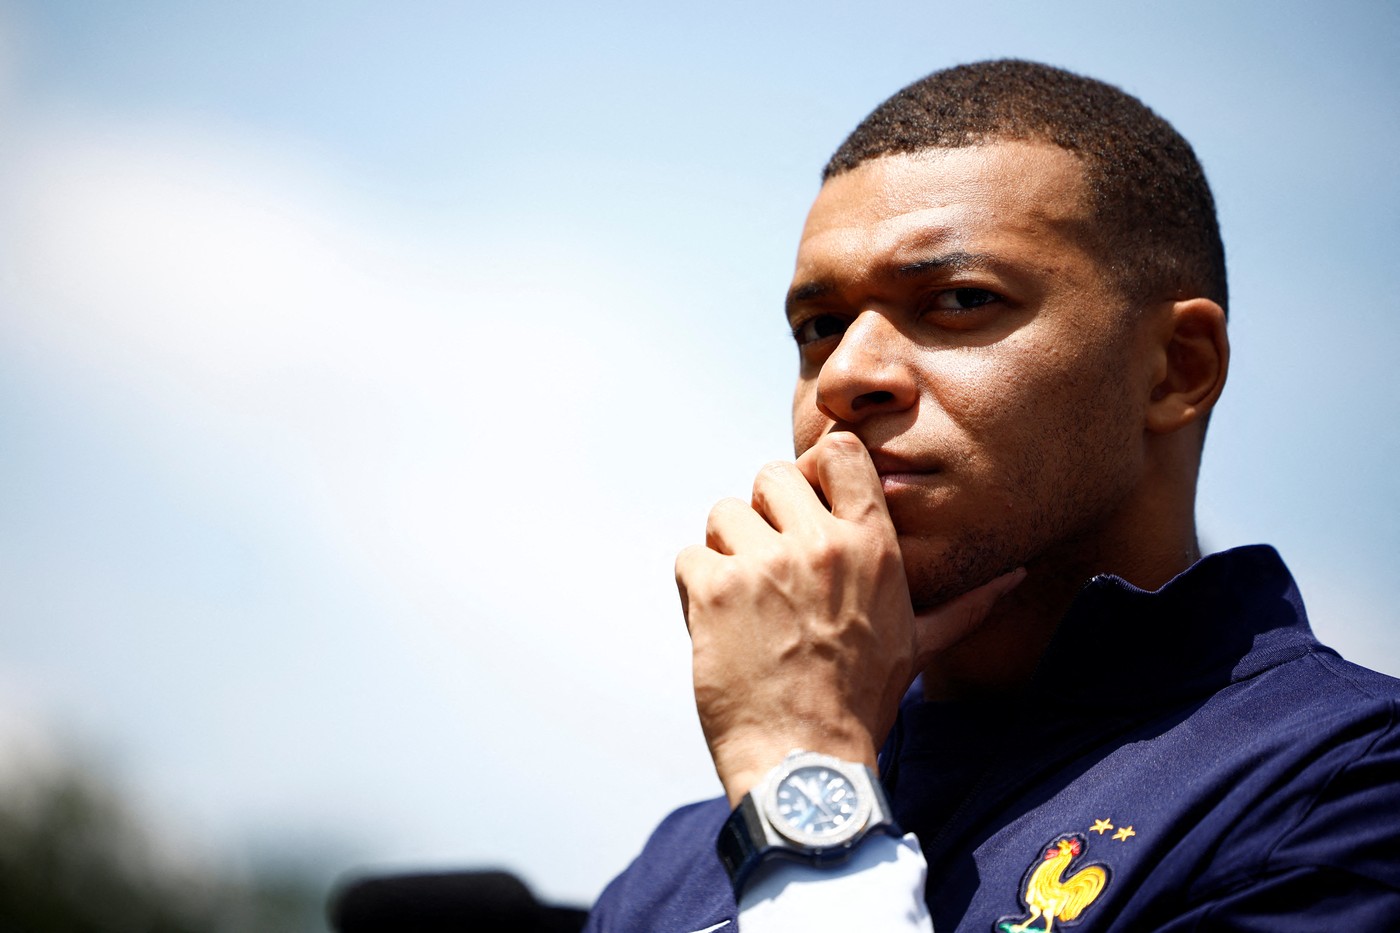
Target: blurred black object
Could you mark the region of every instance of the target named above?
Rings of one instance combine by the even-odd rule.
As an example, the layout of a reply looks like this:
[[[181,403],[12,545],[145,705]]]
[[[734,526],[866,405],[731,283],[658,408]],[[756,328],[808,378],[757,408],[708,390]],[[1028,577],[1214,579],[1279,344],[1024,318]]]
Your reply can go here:
[[[409,874],[367,878],[349,883],[334,894],[328,907],[331,924],[336,933],[577,933],[582,930],[588,913],[582,909],[541,904],[521,879],[502,871]]]

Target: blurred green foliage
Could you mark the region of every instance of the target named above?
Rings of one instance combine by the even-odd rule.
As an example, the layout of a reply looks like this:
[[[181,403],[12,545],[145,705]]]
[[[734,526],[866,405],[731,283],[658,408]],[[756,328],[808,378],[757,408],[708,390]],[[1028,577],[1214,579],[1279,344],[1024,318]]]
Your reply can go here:
[[[164,850],[119,796],[88,771],[48,770],[44,776],[7,789],[0,803],[0,933],[310,933],[327,929],[323,917],[324,886],[307,873],[294,870],[258,871],[249,879]]]

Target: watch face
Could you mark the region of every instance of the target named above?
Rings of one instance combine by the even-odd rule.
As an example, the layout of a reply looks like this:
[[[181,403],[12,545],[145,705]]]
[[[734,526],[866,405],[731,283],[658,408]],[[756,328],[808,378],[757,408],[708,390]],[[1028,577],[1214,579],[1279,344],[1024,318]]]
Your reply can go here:
[[[819,846],[843,843],[861,829],[870,811],[870,801],[862,798],[858,789],[844,773],[823,764],[806,764],[794,768],[781,776],[774,786],[770,819],[778,831],[790,839],[808,845]]]

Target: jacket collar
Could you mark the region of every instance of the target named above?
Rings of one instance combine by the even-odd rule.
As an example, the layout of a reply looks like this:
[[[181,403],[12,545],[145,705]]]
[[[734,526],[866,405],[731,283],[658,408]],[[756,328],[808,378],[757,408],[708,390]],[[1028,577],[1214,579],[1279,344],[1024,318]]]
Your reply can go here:
[[[1267,545],[1255,545],[1208,555],[1156,591],[1145,591],[1116,576],[1102,574],[1089,581],[1077,596],[1046,651],[1032,685],[1032,691],[1055,690],[1060,700],[1084,699],[1120,709],[1202,696],[1319,647],[1311,632],[1298,588],[1277,552]]]
[[[1027,689],[1012,694],[969,701],[924,702],[921,683],[916,680],[902,703],[900,722],[881,754],[884,761],[907,739],[917,746],[932,742],[972,750],[1002,733],[1010,722],[1038,719],[1037,709],[1078,724],[1133,719],[1160,708],[1205,697],[1227,685],[1314,650],[1324,650],[1313,637],[1297,587],[1276,550],[1266,545],[1254,545],[1208,555],[1156,591],[1145,591],[1114,575],[1098,575],[1084,585],[1060,624]]]
[[[965,701],[923,702],[919,682],[912,687],[880,755],[881,774],[902,826],[919,831],[931,860],[982,813],[972,802],[1013,798],[1020,788],[1044,780],[1112,735],[1125,736],[1149,723],[1168,722],[1233,683],[1320,648],[1312,636],[1297,588],[1277,553],[1268,546],[1253,546],[1208,556],[1155,592],[1144,591],[1115,576],[1097,576],[1084,586],[1058,628],[1028,688],[1014,693]],[[1027,761],[1025,749],[1039,750]]]

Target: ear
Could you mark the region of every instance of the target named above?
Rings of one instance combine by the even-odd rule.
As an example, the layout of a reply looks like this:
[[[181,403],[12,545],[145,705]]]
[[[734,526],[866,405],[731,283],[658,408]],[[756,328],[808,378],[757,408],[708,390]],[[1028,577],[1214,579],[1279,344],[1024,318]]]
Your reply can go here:
[[[1224,310],[1215,302],[1201,297],[1172,303],[1157,332],[1157,355],[1151,394],[1146,413],[1146,426],[1149,431],[1160,434],[1172,433],[1194,423],[1202,423],[1220,396],[1228,373],[1229,347]]]

